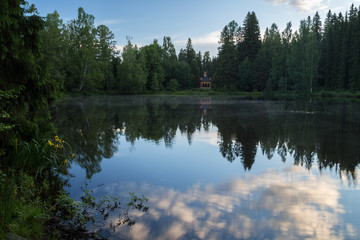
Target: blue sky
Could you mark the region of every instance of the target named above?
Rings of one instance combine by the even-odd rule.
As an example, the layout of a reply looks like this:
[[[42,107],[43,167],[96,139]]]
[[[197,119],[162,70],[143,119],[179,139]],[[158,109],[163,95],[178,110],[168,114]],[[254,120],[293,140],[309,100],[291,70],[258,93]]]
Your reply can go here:
[[[217,54],[219,35],[224,26],[233,20],[242,25],[247,12],[254,11],[258,18],[262,34],[272,23],[276,23],[281,31],[285,28],[287,22],[292,21],[294,31],[298,28],[300,20],[305,19],[308,15],[313,16],[317,10],[321,15],[323,22],[329,9],[338,13],[347,11],[353,2],[356,6],[360,5],[360,0],[235,0],[150,0],[64,0],[60,1],[50,0],[27,0],[31,4],[35,4],[41,16],[45,16],[55,10],[59,12],[61,18],[66,22],[77,17],[77,9],[82,6],[85,11],[95,16],[95,25],[105,24],[114,34],[119,49],[127,43],[126,36],[132,37],[132,42],[140,46],[149,45],[154,39],[158,39],[161,45],[164,36],[170,36],[179,54],[180,49],[185,47],[188,38],[191,38],[195,51],[209,51],[213,57]]]

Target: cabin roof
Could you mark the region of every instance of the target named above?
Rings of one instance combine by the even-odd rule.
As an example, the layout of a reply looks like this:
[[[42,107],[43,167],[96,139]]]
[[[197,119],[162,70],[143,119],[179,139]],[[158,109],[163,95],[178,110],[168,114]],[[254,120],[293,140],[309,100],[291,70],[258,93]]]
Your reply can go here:
[[[204,77],[199,80],[201,81],[211,81],[211,78],[207,77]]]

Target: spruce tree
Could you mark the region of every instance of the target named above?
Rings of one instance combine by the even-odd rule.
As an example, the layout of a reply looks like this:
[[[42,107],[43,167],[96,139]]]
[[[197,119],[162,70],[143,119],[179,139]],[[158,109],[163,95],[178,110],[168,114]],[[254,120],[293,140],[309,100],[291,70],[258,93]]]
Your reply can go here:
[[[237,78],[237,74],[238,68],[236,52],[236,39],[238,35],[238,25],[235,21],[231,21],[228,25],[226,25],[221,33],[220,41],[219,42],[220,44],[217,63],[216,77],[214,79],[214,84],[215,88],[220,89],[235,89],[235,81]]]
[[[241,33],[240,40],[238,44],[239,60],[240,61],[244,60],[246,57],[251,61],[253,61],[257,56],[257,54],[261,47],[261,36],[260,32],[259,23],[255,13],[253,12],[248,12],[248,13],[244,21],[243,26],[241,29]]]

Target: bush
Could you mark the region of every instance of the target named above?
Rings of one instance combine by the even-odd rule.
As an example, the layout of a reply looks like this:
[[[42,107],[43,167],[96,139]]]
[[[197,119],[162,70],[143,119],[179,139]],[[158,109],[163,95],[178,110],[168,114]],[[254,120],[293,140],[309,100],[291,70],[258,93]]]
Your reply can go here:
[[[51,218],[52,212],[51,206],[56,203],[56,197],[59,193],[64,192],[63,188],[68,180],[67,174],[68,162],[74,155],[70,155],[70,147],[62,140],[57,135],[52,139],[34,139],[29,142],[21,141],[19,144],[16,140],[12,151],[5,157],[0,168],[0,239],[4,236],[5,232],[11,232],[30,239],[40,239],[44,234],[44,228],[45,222]]]
[[[179,84],[177,80],[175,79],[171,79],[168,83],[166,87],[167,90],[169,91],[176,92],[174,91],[178,90],[179,86]]]
[[[133,209],[145,212],[149,209],[145,204],[148,200],[144,196],[138,197],[131,193],[127,205],[122,205],[119,198],[111,196],[104,196],[101,200],[97,201],[90,191],[86,187],[82,188],[83,194],[80,201],[76,201],[70,198],[69,194],[65,192],[64,187],[69,179],[68,175],[69,160],[74,158],[74,154],[70,154],[70,146],[56,135],[53,139],[39,139],[28,142],[21,142],[14,147],[14,151],[9,153],[0,169],[0,239],[5,239],[8,232],[30,239],[52,238],[56,239],[65,236],[70,239],[83,239],[88,238],[97,239],[100,229],[89,231],[85,228],[89,225],[95,226],[96,218],[100,217],[105,221],[113,211],[119,217],[104,229],[114,229],[118,226],[136,224],[128,216],[129,210]]]

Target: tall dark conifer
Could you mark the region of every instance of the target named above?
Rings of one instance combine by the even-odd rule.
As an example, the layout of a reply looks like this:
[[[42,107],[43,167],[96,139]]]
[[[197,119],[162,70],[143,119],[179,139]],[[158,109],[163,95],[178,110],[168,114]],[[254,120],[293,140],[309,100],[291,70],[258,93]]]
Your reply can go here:
[[[257,56],[257,54],[261,47],[261,36],[260,32],[259,23],[255,13],[253,12],[248,12],[248,13],[244,21],[243,26],[241,29],[241,33],[240,40],[238,44],[239,60],[241,61],[247,58],[251,61],[253,61]]]
[[[357,8],[352,5],[350,11],[350,25],[352,33],[351,40],[351,51],[352,55],[350,59],[351,59],[351,64],[349,68],[349,89],[355,91],[360,89],[360,35],[360,16]]]
[[[49,126],[48,121],[50,117],[48,111],[49,102],[53,101],[59,88],[59,84],[53,79],[49,78],[49,73],[42,54],[40,36],[41,32],[44,27],[44,21],[38,16],[34,5],[29,6],[26,1],[20,0],[3,0],[0,5],[0,77],[0,111],[1,115],[0,122],[0,154],[5,153],[10,145],[14,146],[13,142],[15,135],[10,134],[15,132],[24,140],[28,140],[34,137],[35,132],[40,129],[45,132]]]
[[[236,53],[236,39],[238,35],[238,25],[235,21],[231,21],[228,25],[226,25],[221,33],[220,42],[219,40],[220,45],[219,49],[217,65],[216,76],[214,80],[214,86],[218,89],[235,89],[235,81],[237,77],[237,73],[238,67]]]
[[[194,88],[198,86],[199,82],[200,74],[200,70],[198,64],[196,53],[192,45],[192,41],[191,38],[188,38],[188,41],[185,50],[185,61],[187,62],[191,69],[191,73],[190,88]]]
[[[334,19],[333,15],[331,11],[329,11],[326,18],[325,23],[324,37],[322,47],[322,58],[323,58],[321,66],[323,66],[322,72],[324,78],[323,85],[325,89],[330,90],[332,89],[332,83],[333,81],[332,76],[333,78],[332,73],[334,58],[334,41],[333,43],[334,35]]]

